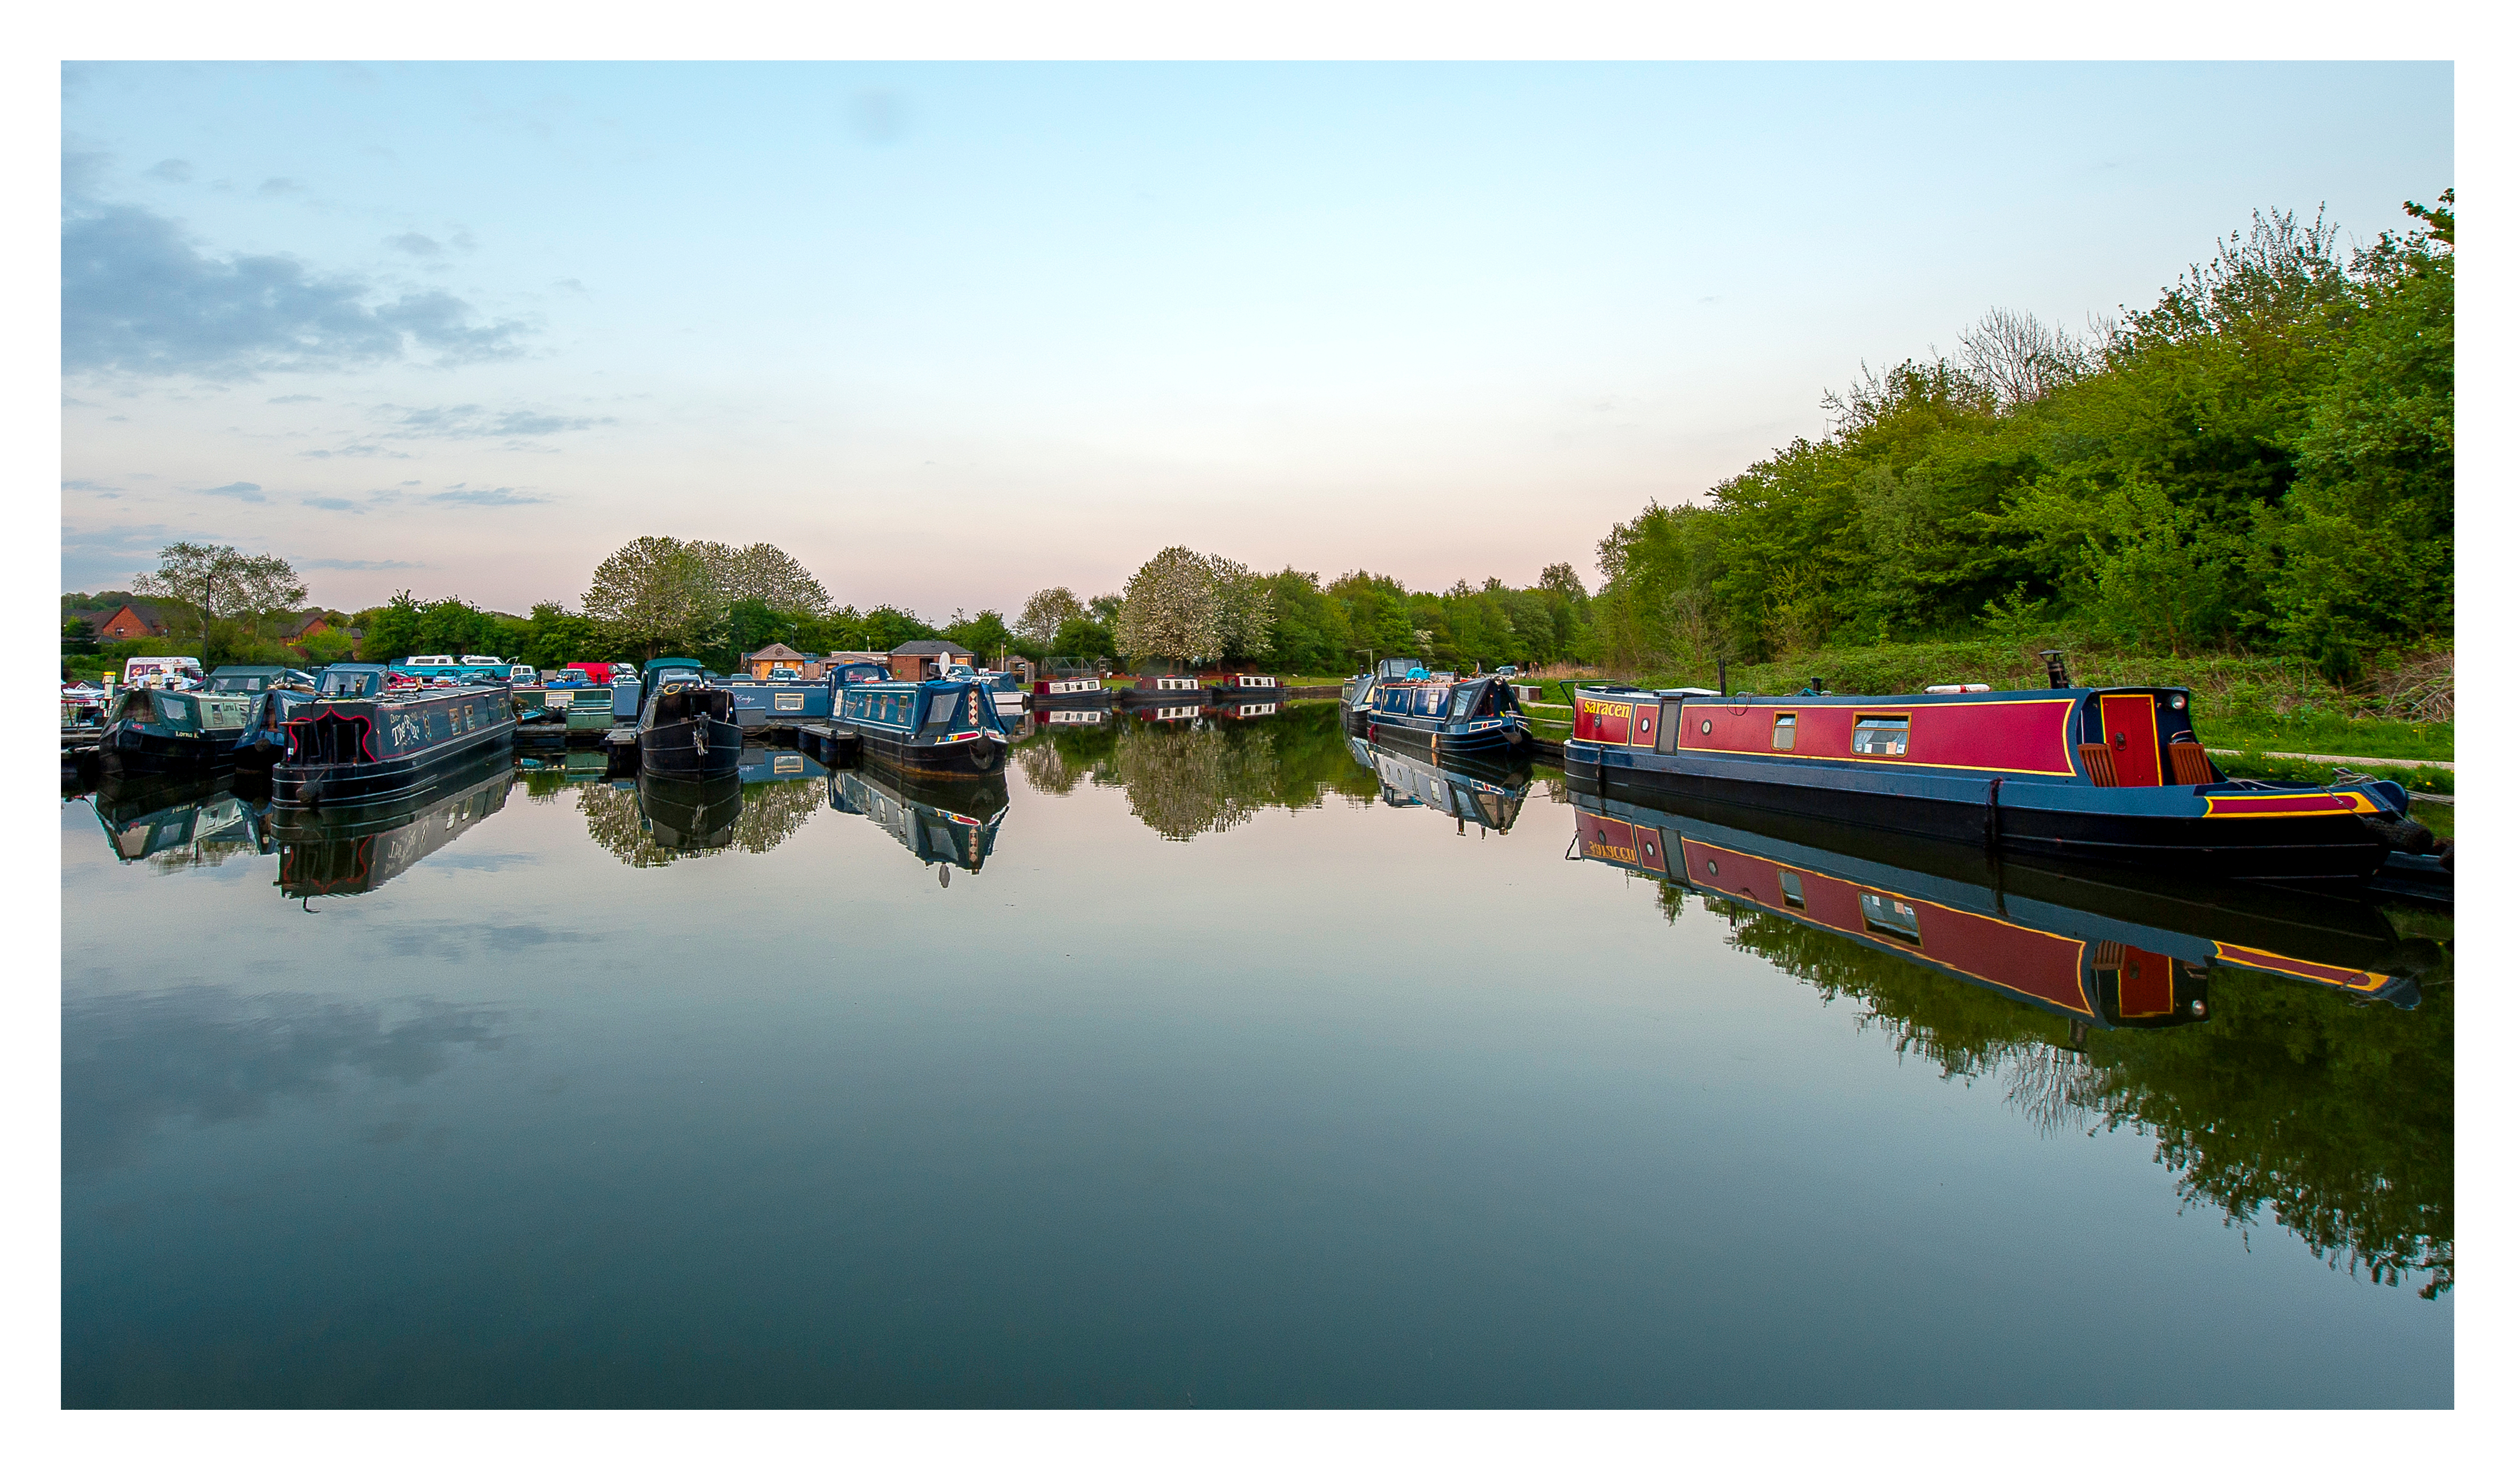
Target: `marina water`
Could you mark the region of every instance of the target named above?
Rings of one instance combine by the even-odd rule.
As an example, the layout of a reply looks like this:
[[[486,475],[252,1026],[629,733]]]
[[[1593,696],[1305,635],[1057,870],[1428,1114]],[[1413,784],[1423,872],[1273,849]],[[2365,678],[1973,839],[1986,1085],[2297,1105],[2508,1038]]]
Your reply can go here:
[[[2214,965],[2199,1017],[2166,1028],[2093,1028],[1882,946],[1581,855],[1577,796],[1550,771],[1459,783],[1355,745],[1327,705],[1242,723],[1084,725],[1037,734],[994,792],[938,793],[771,753],[729,794],[652,792],[562,769],[485,771],[388,833],[292,839],[229,791],[64,799],[63,1398],[78,1406],[2447,1406],[2452,1394],[2452,984],[2446,916],[2390,914],[2386,924],[2435,952],[2411,1007],[2261,970]]]

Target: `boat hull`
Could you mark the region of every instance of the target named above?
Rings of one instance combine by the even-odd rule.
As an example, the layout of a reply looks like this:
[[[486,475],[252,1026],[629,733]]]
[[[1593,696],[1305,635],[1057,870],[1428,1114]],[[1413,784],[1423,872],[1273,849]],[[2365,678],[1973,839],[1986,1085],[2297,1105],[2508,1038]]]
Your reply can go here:
[[[419,751],[369,762],[292,764],[284,761],[272,769],[273,802],[277,808],[336,810],[396,804],[423,794],[449,768],[511,751],[514,726],[513,722],[476,731]]]
[[[2013,781],[1995,774],[1935,777],[1785,765],[1684,753],[1663,755],[1570,741],[1562,763],[1568,779],[1608,796],[1730,803],[1773,813],[2082,863],[2250,880],[2360,883],[2374,874],[2389,852],[2388,842],[2352,814],[2265,818],[2241,822],[2173,812],[2195,802],[2187,788],[2113,789]]]
[[[639,731],[637,743],[643,772],[696,778],[735,773],[740,764],[742,746],[742,729],[739,722],[704,716],[658,724]]]
[[[1481,755],[1496,760],[1523,751],[1528,736],[1516,725],[1492,726],[1475,732],[1450,732],[1436,725],[1413,726],[1376,713],[1359,714],[1355,730],[1362,732],[1369,741],[1407,748],[1442,757]]]
[[[1000,773],[1005,765],[1006,744],[997,735],[986,733],[955,742],[920,741],[877,726],[840,723],[835,725],[858,736],[861,755],[906,774],[929,779],[964,780],[988,777]]]
[[[235,746],[238,735],[234,732],[175,736],[156,733],[125,723],[110,725],[99,740],[97,759],[101,770],[108,775],[206,777],[233,771],[239,761]]]

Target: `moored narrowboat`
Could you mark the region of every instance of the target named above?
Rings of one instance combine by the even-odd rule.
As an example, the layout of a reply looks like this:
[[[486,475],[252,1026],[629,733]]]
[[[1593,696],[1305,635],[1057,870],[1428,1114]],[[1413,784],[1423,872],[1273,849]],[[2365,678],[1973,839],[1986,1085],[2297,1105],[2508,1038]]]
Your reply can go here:
[[[223,666],[212,672],[204,687],[213,693],[247,695],[250,701],[247,729],[237,740],[236,762],[240,769],[266,774],[285,750],[285,725],[290,713],[313,697],[317,687],[313,677],[292,668],[270,666]]]
[[[833,729],[857,736],[860,754],[910,774],[939,778],[968,778],[998,773],[1003,768],[1009,739],[988,687],[973,676],[940,677],[917,682],[856,679],[846,665],[832,674]]]
[[[1574,796],[1577,851],[1585,858],[1850,939],[2074,1020],[2079,1027],[2139,1028],[2200,1021],[2206,1017],[2208,970],[2223,966],[2318,985],[2357,1001],[2412,1008],[2422,1001],[2422,980],[2443,966],[2439,943],[2401,937],[2376,908],[2276,888],[2168,884],[2067,863],[2007,863],[1972,848],[1692,801],[1661,809],[1580,791]]]
[[[642,772],[702,777],[735,772],[742,750],[742,731],[735,716],[734,698],[726,690],[702,676],[698,661],[684,656],[651,660],[643,670],[636,742]]]
[[[1380,679],[1375,683],[1362,719],[1370,741],[1420,747],[1440,755],[1482,753],[1503,754],[1520,751],[1527,742],[1524,715],[1511,689],[1502,677],[1484,676],[1462,679],[1444,672],[1418,678]]]
[[[1204,706],[1209,698],[1209,691],[1198,678],[1189,676],[1149,675],[1137,678],[1135,682],[1117,692],[1115,701],[1122,704],[1150,704],[1167,707]]]
[[[1418,661],[1410,657],[1388,657],[1377,663],[1372,670],[1347,679],[1342,683],[1341,695],[1349,728],[1353,731],[1361,731],[1371,710],[1375,691],[1382,683],[1411,679],[1422,679],[1428,674]]]
[[[345,808],[392,804],[425,793],[440,770],[490,754],[509,753],[517,721],[504,689],[474,686],[432,687],[399,692],[386,692],[386,667],[347,663],[328,667],[315,696],[288,716],[286,747],[273,772],[273,800],[283,808]]]
[[[1101,678],[1089,676],[1066,676],[1038,680],[1031,687],[1032,705],[1037,709],[1102,709],[1110,706],[1115,696]]]
[[[1209,688],[1209,699],[1215,703],[1229,706],[1249,703],[1282,702],[1285,698],[1285,689],[1273,674],[1230,673],[1221,677],[1215,686]]]
[[[1570,779],[1601,785],[1610,793],[1708,798],[2021,852],[2246,879],[2360,883],[2373,874],[2393,848],[2430,850],[2431,834],[2408,819],[2406,791],[2391,782],[2360,779],[2323,785],[2288,785],[2230,780],[2213,765],[2187,720],[2191,694],[2182,688],[2080,689],[2060,684],[2043,692],[1952,687],[1891,697],[1807,691],[1790,697],[1604,687],[1580,689],[1563,761]]]
[[[107,712],[97,750],[99,766],[106,775],[163,775],[213,776],[235,768],[239,741],[248,734],[254,697],[197,690],[181,692],[134,687],[117,693]]]

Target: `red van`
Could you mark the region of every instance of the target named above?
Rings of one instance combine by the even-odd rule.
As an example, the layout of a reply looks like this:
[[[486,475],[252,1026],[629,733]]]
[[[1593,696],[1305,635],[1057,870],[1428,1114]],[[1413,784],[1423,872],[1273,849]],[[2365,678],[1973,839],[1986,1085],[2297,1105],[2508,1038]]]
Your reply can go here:
[[[599,662],[571,662],[565,669],[582,673],[591,684],[608,687],[615,677],[612,663]]]

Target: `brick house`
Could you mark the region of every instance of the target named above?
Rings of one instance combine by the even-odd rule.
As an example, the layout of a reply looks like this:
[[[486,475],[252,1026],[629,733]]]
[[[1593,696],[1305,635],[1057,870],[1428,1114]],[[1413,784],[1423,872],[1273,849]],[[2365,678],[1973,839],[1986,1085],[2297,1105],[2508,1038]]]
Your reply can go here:
[[[946,666],[958,663],[978,667],[979,663],[970,652],[949,640],[921,640],[904,643],[890,651],[888,656],[894,680],[917,681],[937,674]]]
[[[112,606],[68,611],[64,620],[74,618],[86,621],[98,641],[129,641],[169,636],[170,626],[156,604],[134,602]]]
[[[335,629],[321,612],[308,611],[293,618],[283,638],[283,646],[301,660],[309,658],[304,643],[313,637],[334,633]],[[342,631],[351,642],[350,659],[357,659],[361,632],[353,626]]]

